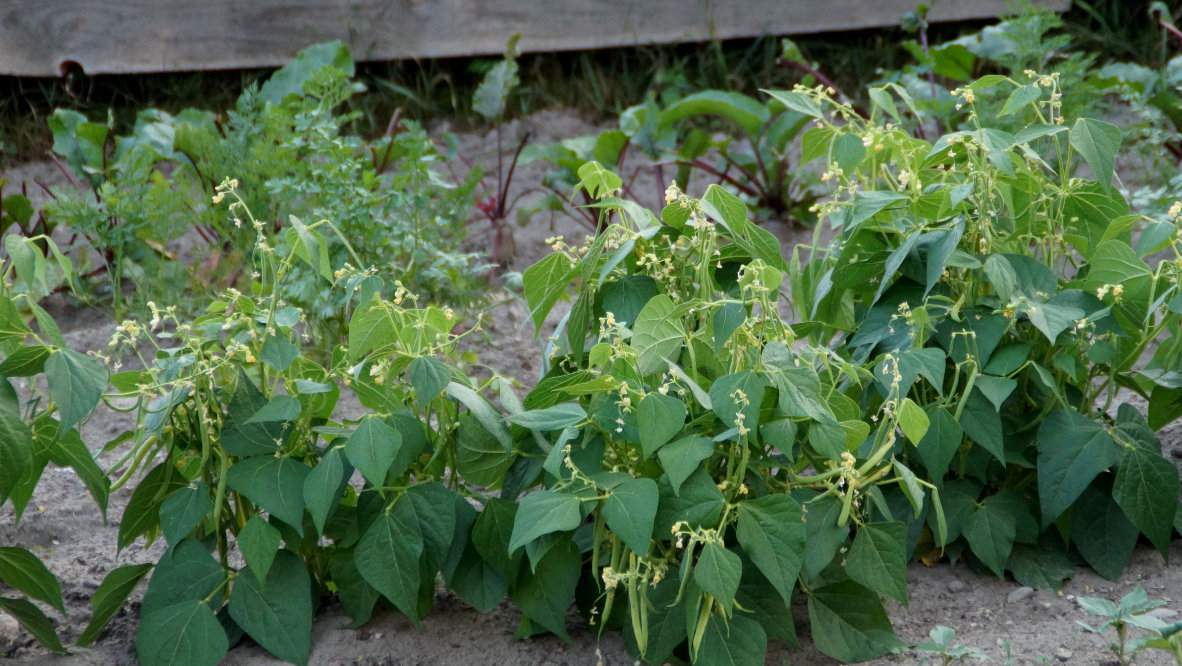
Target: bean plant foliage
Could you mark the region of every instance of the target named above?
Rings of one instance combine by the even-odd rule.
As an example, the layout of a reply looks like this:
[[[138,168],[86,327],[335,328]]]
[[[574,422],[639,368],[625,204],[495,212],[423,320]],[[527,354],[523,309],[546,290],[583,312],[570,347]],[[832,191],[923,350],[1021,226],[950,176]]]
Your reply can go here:
[[[216,293],[198,315],[150,303],[150,319],[120,323],[107,349],[88,355],[72,351],[38,302],[54,281],[77,284],[73,264],[48,237],[9,237],[0,300],[0,496],[21,516],[46,465],[72,466],[103,509],[111,490],[132,489],[117,530],[119,550],[163,541],[159,562],[115,568],[92,597],[93,618],[78,643],[94,642],[137,587],[143,587],[135,652],[143,665],[214,665],[246,638],[288,663],[308,663],[315,610],[335,598],[358,628],[386,608],[419,622],[430,612],[440,584],[479,612],[495,611],[506,598],[520,611],[519,638],[548,633],[567,639],[572,606],[595,632],[620,631],[629,651],[644,663],[762,664],[771,643],[797,643],[793,607],[804,607],[813,645],[838,661],[863,661],[900,649],[884,603],[909,603],[905,571],[912,557],[930,563],[945,557],[1034,586],[1057,588],[1080,561],[1110,579],[1119,576],[1141,538],[1164,553],[1180,525],[1178,469],[1162,455],[1156,432],[1182,414],[1178,207],[1155,217],[1132,213],[1113,183],[1121,130],[1094,118],[1063,122],[1058,77],[1031,73],[1019,79],[993,74],[958,89],[964,124],[934,142],[914,137],[899,122],[908,97],[883,87],[864,116],[823,87],[768,92],[767,117],[789,117],[800,135],[802,163],[818,162],[834,193],[815,205],[815,240],[785,257],[779,239],[755,223],[742,192],[711,184],[697,198],[670,184],[659,214],[622,195],[625,179],[597,160],[584,161],[574,173],[597,232],[578,242],[551,238],[552,252],[521,274],[522,294],[544,349],[545,373],[525,390],[503,376],[470,376],[459,343],[481,327],[418,295],[394,273],[367,269],[354,238],[332,221],[289,218],[281,239],[256,210],[255,193],[228,176],[208,194],[222,221],[239,221],[244,282]],[[3,547],[0,559],[1,605],[51,650],[65,651],[40,603],[62,611],[60,585],[29,551]],[[77,432],[99,403],[135,415],[135,425],[104,446],[113,461],[103,473]],[[344,323],[339,336],[315,339],[320,311]],[[1002,111],[978,112],[982,89],[1004,99]],[[1006,116],[1005,130],[983,120]]]

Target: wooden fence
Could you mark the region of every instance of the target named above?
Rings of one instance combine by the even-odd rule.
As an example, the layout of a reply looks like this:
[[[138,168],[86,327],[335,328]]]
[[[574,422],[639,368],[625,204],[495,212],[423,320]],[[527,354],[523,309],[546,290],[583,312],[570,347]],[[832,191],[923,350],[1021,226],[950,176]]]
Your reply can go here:
[[[56,76],[75,63],[89,74],[128,73],[250,68],[280,65],[307,44],[334,39],[346,41],[359,61],[499,54],[511,34],[521,33],[521,51],[543,52],[855,29],[895,25],[917,0],[5,0],[0,3],[0,74],[27,76]],[[948,21],[982,18],[1005,13],[1013,0],[930,0],[932,21]],[[1071,0],[1036,0],[1042,6],[1064,10]]]

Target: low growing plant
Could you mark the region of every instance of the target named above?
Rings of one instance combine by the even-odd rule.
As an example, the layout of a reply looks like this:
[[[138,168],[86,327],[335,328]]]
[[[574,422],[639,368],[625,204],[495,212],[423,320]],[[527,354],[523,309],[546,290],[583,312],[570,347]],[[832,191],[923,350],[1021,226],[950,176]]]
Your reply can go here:
[[[1165,605],[1164,601],[1150,599],[1144,589],[1138,586],[1127,594],[1117,603],[1098,597],[1081,597],[1076,600],[1081,608],[1093,615],[1099,616],[1105,622],[1095,627],[1083,622],[1077,622],[1087,632],[1103,635],[1109,627],[1116,631],[1116,641],[1108,645],[1121,666],[1133,663],[1136,653],[1145,647],[1151,639],[1147,637],[1137,638],[1130,638],[1129,629],[1134,628],[1149,632],[1153,636],[1161,638],[1169,625],[1151,614],[1152,611]],[[1182,653],[1175,652],[1175,656],[1182,656]]]
[[[958,91],[972,125],[931,142],[915,138],[886,122],[891,102],[879,98],[868,122],[818,88],[771,93],[817,121],[805,136],[806,144],[817,145],[840,189],[819,210],[837,233],[832,243],[798,248],[793,259],[793,293],[800,333],[875,371],[873,395],[888,396],[893,366],[903,374],[900,398],[923,413],[929,426],[917,447],[900,447],[895,453],[943,491],[947,541],[924,529],[934,525],[935,508],[908,522],[908,552],[966,551],[999,577],[1008,569],[1024,584],[1054,587],[1071,572],[1069,553],[1077,553],[1104,577],[1117,578],[1142,534],[1164,555],[1178,522],[1178,470],[1162,453],[1155,431],[1179,416],[1175,375],[1179,368],[1182,255],[1177,212],[1155,218],[1134,214],[1110,182],[1122,132],[1115,125],[1089,118],[1063,124],[1053,76],[1028,100],[1022,92],[1028,83],[989,75]],[[977,91],[997,87],[1013,89],[1007,102],[1027,123],[1014,133],[983,124],[991,114],[977,113]],[[841,141],[864,148],[842,162],[837,155]],[[1125,401],[1129,391],[1148,402],[1147,414]],[[1167,258],[1150,263],[1148,257],[1161,251]]]

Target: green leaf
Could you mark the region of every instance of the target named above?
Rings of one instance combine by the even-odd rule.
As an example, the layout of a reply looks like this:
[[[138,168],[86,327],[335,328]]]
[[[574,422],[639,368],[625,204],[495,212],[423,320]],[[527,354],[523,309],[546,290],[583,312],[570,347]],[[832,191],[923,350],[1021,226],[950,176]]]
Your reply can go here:
[[[586,411],[578,403],[566,402],[542,409],[527,411],[516,414],[510,415],[507,420],[514,424],[533,430],[544,431],[553,431],[575,426],[587,419]]]
[[[307,509],[319,534],[323,534],[329,517],[339,501],[345,485],[352,474],[354,468],[348,463],[341,447],[333,446],[326,451],[315,468],[306,477],[303,488],[303,497]]]
[[[69,349],[62,348],[52,353],[45,363],[45,370],[50,396],[58,409],[62,431],[69,430],[90,414],[97,405],[107,385],[108,375],[106,367],[100,360]]]
[[[264,423],[281,423],[295,420],[299,417],[301,410],[300,402],[294,397],[287,395],[276,395],[269,400],[257,411],[246,420],[245,424],[250,425]]]
[[[53,424],[52,430],[54,434],[52,442],[48,446],[48,457],[57,465],[73,469],[85,486],[99,507],[105,520],[110,490],[110,480],[105,473],[98,465],[82,440],[76,428],[66,432],[61,431],[51,418],[49,422]],[[33,436],[39,437],[41,428]]]
[[[725,118],[733,122],[747,135],[753,137],[759,134],[769,115],[767,108],[755,99],[740,93],[721,90],[703,90],[678,99],[667,106],[661,113],[658,121],[661,126],[668,126],[682,119],[713,115]]]
[[[20,484],[26,476],[32,473],[34,465],[32,451],[33,433],[19,413],[6,405],[0,405],[0,506]]]
[[[979,445],[991,454],[1001,463],[1006,464],[1001,417],[990,401],[979,390],[975,389],[970,395],[960,416],[959,423],[964,433],[975,443]]]
[[[139,662],[144,666],[217,666],[228,652],[229,644],[225,631],[208,604],[198,600],[187,600],[149,612],[143,612],[136,638],[136,651]]]
[[[674,493],[671,485],[666,477],[662,477],[659,481],[660,501],[653,533],[660,535],[669,534],[672,527],[677,521],[685,521],[692,527],[717,524],[725,502],[723,496],[710,476],[704,469],[699,468],[682,484],[679,493]]]
[[[676,306],[665,293],[652,297],[638,315],[630,345],[638,352],[638,369],[643,374],[650,374],[666,370],[669,362],[676,362],[686,334],[682,321],[675,313]]]
[[[917,452],[928,472],[929,478],[934,481],[941,479],[947,471],[952,460],[960,448],[964,436],[960,425],[949,410],[934,404],[928,406],[926,412],[929,419],[929,428],[917,446]]]
[[[637,408],[637,421],[639,425],[639,436],[644,459],[648,459],[682,430],[687,413],[684,403],[675,397],[655,392],[649,392],[640,402]]]
[[[1016,536],[1016,524],[1015,517],[1002,502],[996,501],[996,496],[987,499],[966,520],[963,532],[973,553],[992,571],[999,577],[1003,576]]]
[[[847,575],[854,581],[879,594],[891,597],[904,604],[908,602],[906,575],[907,553],[906,525],[897,522],[867,523],[858,529],[851,547],[845,558]]]
[[[930,419],[923,409],[909,398],[904,398],[899,406],[898,415],[899,426],[907,438],[914,444],[919,444],[924,438],[930,426]]]
[[[92,644],[98,639],[109,622],[123,606],[127,599],[138,584],[154,566],[150,564],[120,566],[108,573],[91,598],[92,618],[78,639],[77,644],[84,647]]]
[[[665,471],[674,494],[679,494],[682,483],[692,475],[698,468],[702,461],[707,460],[713,454],[715,445],[713,441],[708,438],[698,435],[690,435],[666,445],[658,450],[658,458],[662,467]]]
[[[573,601],[582,563],[582,558],[577,547],[569,540],[564,540],[561,544],[550,550],[537,565],[532,575],[525,576],[510,593],[514,603],[528,619],[569,642],[565,624],[566,615]]]
[[[152,469],[141,481],[134,491],[123,513],[118,532],[118,548],[122,549],[131,544],[135,539],[156,529],[159,525],[159,510],[164,499],[177,489],[183,487],[185,482],[166,462]]]
[[[1070,130],[1070,143],[1090,166],[1096,180],[1106,186],[1110,184],[1114,169],[1114,160],[1121,143],[1121,131],[1119,127],[1109,122],[1087,118],[1079,118]]]
[[[1118,468],[1112,491],[1113,498],[1133,524],[1149,539],[1164,557],[1169,545],[1175,514],[1178,508],[1179,476],[1177,467],[1154,450],[1139,443],[1126,447]]]
[[[574,531],[581,523],[580,500],[576,496],[551,490],[541,490],[525,496],[520,502],[509,543],[509,552],[513,553],[523,546],[542,536],[554,532]]]
[[[1039,86],[1035,83],[1017,87],[1010,95],[997,116],[1002,117],[1016,113],[1040,98],[1041,94]]]
[[[833,156],[838,165],[842,170],[844,174],[852,176],[865,157],[866,149],[860,137],[851,132],[840,134],[833,143]]]
[[[715,614],[711,614],[694,663],[713,666],[762,666],[765,662],[767,647],[767,636],[762,626],[756,620],[738,614],[727,621]]]
[[[23,346],[8,355],[0,366],[0,376],[11,378],[16,377],[29,377],[39,374],[43,371],[46,359],[50,356],[51,352],[50,348],[42,345]]]
[[[1070,558],[1059,548],[1050,544],[1036,546],[1024,545],[1016,545],[1011,555],[1008,566],[1017,581],[1024,585],[1038,589],[1059,590],[1064,580],[1071,577],[1074,572],[1074,566]]]
[[[345,447],[345,454],[348,460],[373,487],[384,487],[386,477],[397,456],[402,444],[401,434],[374,415],[362,420],[356,429],[350,436]]]
[[[382,512],[367,529],[355,549],[354,562],[365,581],[385,597],[407,616],[418,621],[418,597],[420,585],[420,561],[424,548],[424,542],[418,527],[418,520],[409,499],[402,497],[392,507]]]
[[[27,550],[15,547],[0,547],[0,578],[6,585],[23,593],[30,597],[45,602],[64,613],[64,607],[60,584],[56,578],[37,557]]]
[[[507,580],[515,579],[517,566],[521,558],[521,552],[510,555],[509,544],[518,508],[517,503],[509,500],[494,498],[488,501],[474,523],[471,535],[471,542],[483,559],[487,562]]]
[[[185,487],[174,492],[160,505],[160,524],[161,530],[168,544],[174,545],[189,535],[213,508],[208,485],[199,481],[195,486]]]
[[[1003,404],[1017,386],[1017,382],[1012,379],[981,374],[977,376],[974,386],[992,403],[996,410],[1000,411]]]
[[[844,581],[823,586],[812,591],[808,598],[808,610],[814,643],[819,651],[839,661],[848,662],[864,661],[884,655],[899,645],[885,611],[875,594],[853,581]]]
[[[740,423],[739,414],[743,415],[741,421],[742,425],[751,431],[753,439],[759,425],[759,414],[764,393],[768,383],[762,375],[751,371],[742,371],[718,377],[711,386],[709,393],[714,412],[726,427],[737,427]]]
[[[814,100],[798,92],[781,90],[771,90],[761,89],[762,92],[770,96],[791,110],[813,118],[822,118],[823,114],[822,110]]]
[[[293,459],[261,456],[238,461],[232,466],[227,476],[227,482],[230,488],[243,495],[275,517],[292,527],[298,534],[303,535],[303,516],[304,512],[303,487],[310,470],[302,463]]]
[[[476,418],[469,414],[464,414],[459,417],[458,440],[459,451],[457,465],[461,476],[470,483],[493,488],[500,486],[515,457],[494,435],[490,434]]]
[[[730,302],[723,305],[716,311],[712,320],[714,349],[716,353],[721,354],[726,343],[737,329],[746,321],[747,311],[744,303]]]
[[[548,255],[525,270],[522,275],[523,294],[530,309],[530,315],[536,330],[540,331],[545,322],[546,317],[555,304],[565,291],[576,274],[575,264],[563,253],[556,252]]]
[[[445,389],[450,381],[451,374],[446,365],[437,359],[430,357],[417,357],[409,365],[409,376],[414,392],[415,405],[420,409],[424,408]]]
[[[472,546],[467,546],[449,583],[449,587],[458,597],[478,611],[484,613],[490,612],[498,606],[507,593],[507,584],[503,576],[490,564],[480,556]]]
[[[656,282],[650,277],[642,275],[631,275],[621,279],[605,283],[600,290],[603,313],[611,313],[617,322],[631,328],[637,316],[644,306],[657,292]]]
[[[745,553],[779,594],[785,604],[790,605],[792,592],[803,563],[805,548],[806,530],[799,503],[786,495],[768,495],[757,499],[741,502],[739,506],[736,536]]]
[[[813,578],[829,565],[838,551],[847,542],[849,527],[837,525],[842,506],[840,500],[834,497],[811,498],[806,494],[800,499],[803,508],[808,509],[804,514],[806,530],[806,540],[804,572],[809,578]]]
[[[312,616],[311,580],[299,557],[288,551],[281,551],[275,558],[263,585],[257,575],[240,575],[236,580],[229,600],[229,614],[240,628],[271,654],[285,661],[301,665],[307,664],[311,648]]]
[[[693,571],[694,581],[702,591],[713,596],[725,609],[731,608],[740,583],[742,572],[742,562],[738,555],[715,542],[709,542],[704,546]]]
[[[250,570],[261,584],[265,582],[280,546],[282,539],[280,531],[258,515],[253,515],[237,536],[237,542],[244,559]]]
[[[435,568],[441,568],[446,562],[450,553],[456,529],[457,514],[454,508],[459,497],[437,481],[416,484],[407,490],[405,497],[409,499],[417,518],[417,527],[423,538],[425,555]]]
[[[1104,426],[1074,410],[1060,409],[1052,413],[1040,426],[1037,437],[1038,447],[1038,485],[1043,525],[1049,524],[1070,507],[1096,476],[1117,463],[1120,458],[1120,450]]]
[[[648,554],[659,500],[659,492],[656,482],[647,478],[631,478],[612,488],[603,506],[602,514],[608,526],[633,552],[642,558]]]
[[[227,412],[220,435],[221,446],[229,453],[240,457],[271,454],[278,449],[283,432],[283,424],[278,422],[262,423],[249,423],[250,419],[267,403],[266,399],[240,367],[235,387],[234,393],[227,408]]]
[[[1089,487],[1080,497],[1072,511],[1071,538],[1076,548],[1091,567],[1102,576],[1113,581],[1118,579],[1131,560],[1138,537],[1139,530],[1127,518],[1118,504],[1105,492]]]
[[[288,340],[277,335],[269,335],[265,341],[260,353],[260,359],[278,372],[285,372],[299,355],[299,348]]]
[[[212,596],[225,582],[226,572],[201,543],[193,539],[186,539],[170,549],[157,563],[141,605],[142,616],[146,617],[157,610],[185,601],[200,601]]]
[[[323,68],[330,67],[340,70],[349,77],[354,76],[354,64],[348,46],[340,41],[334,40],[313,45],[303,49],[286,65],[274,73],[263,85],[259,91],[260,97],[270,104],[278,106],[288,95],[302,95],[304,84]]]
[[[359,628],[369,621],[380,595],[362,576],[356,566],[352,551],[345,551],[334,554],[329,563],[329,570],[343,609],[352,620],[350,628]]]
[[[477,420],[481,426],[499,442],[504,452],[510,452],[513,447],[513,440],[508,431],[503,425],[500,417],[488,402],[478,393],[469,387],[451,381],[448,385],[446,390],[449,396],[463,404],[468,410],[471,416]]]
[[[498,62],[484,75],[473,96],[472,109],[487,121],[492,122],[501,117],[505,110],[508,97],[519,83],[518,72],[518,66],[515,60],[507,58]]]
[[[10,615],[23,627],[44,647],[58,654],[65,654],[67,651],[61,643],[52,623],[37,606],[25,599],[19,598],[0,597],[0,610]]]

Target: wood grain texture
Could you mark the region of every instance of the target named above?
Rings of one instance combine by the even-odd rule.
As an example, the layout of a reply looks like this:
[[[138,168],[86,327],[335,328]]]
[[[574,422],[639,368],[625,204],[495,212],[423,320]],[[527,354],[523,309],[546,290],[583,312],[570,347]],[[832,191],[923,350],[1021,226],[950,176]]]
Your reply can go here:
[[[281,65],[305,45],[332,39],[346,40],[358,61],[498,54],[511,34],[522,33],[522,51],[557,51],[785,34],[797,34],[896,25],[903,13],[915,7],[916,0],[3,0],[0,4],[0,75],[58,76],[64,63],[76,62],[89,74],[233,69]],[[951,21],[995,16],[1008,10],[1010,0],[942,0],[933,4],[932,21]],[[1037,4],[1063,10],[1070,0],[1037,0]]]

